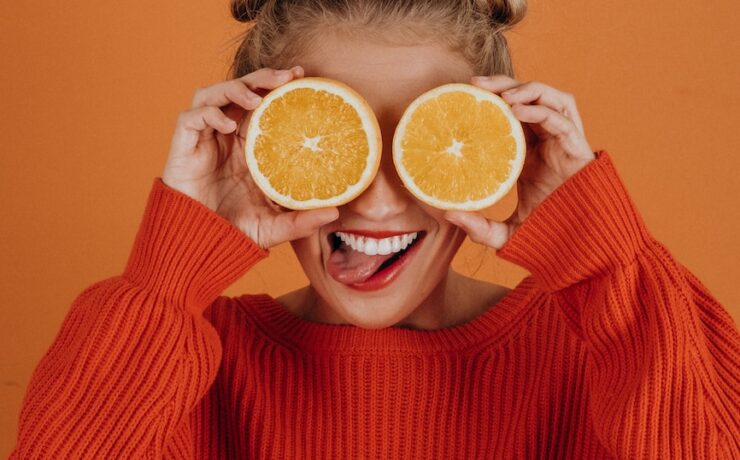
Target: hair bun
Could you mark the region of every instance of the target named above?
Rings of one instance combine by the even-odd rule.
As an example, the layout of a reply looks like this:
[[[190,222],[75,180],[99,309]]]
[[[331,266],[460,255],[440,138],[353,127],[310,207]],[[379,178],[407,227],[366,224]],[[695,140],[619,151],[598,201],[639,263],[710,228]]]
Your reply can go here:
[[[255,20],[261,10],[269,0],[231,0],[231,13],[234,18],[235,19],[240,22],[247,22]]]
[[[489,16],[492,22],[505,27],[502,28],[510,28],[519,22],[525,17],[527,10],[527,0],[488,0],[490,11]]]

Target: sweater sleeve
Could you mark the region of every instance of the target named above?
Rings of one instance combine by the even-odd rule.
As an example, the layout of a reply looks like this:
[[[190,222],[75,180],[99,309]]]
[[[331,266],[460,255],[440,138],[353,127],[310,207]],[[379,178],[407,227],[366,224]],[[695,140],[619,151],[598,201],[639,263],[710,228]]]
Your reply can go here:
[[[203,316],[203,311],[227,287],[267,254],[231,223],[196,201],[171,188],[156,177],[128,262],[122,274],[93,284],[76,297],[54,341],[35,369],[21,408],[17,443],[11,459],[54,458],[161,458],[169,440],[176,435],[180,438],[188,416],[215,379],[222,353],[220,340],[214,328]]]
[[[740,458],[740,336],[732,318],[699,280],[675,259],[665,247],[651,236],[619,177],[607,151],[598,151],[595,159],[558,188],[536,208],[497,254],[501,257],[526,268],[561,309],[570,328],[585,344],[590,417],[597,434],[606,449],[619,458]]]

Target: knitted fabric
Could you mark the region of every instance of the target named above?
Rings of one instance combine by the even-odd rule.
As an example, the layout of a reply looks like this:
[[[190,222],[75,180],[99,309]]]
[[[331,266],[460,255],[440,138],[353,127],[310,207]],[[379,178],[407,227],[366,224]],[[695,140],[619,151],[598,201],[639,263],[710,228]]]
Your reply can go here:
[[[541,203],[497,254],[532,273],[497,303],[468,323],[433,331],[392,328],[368,330],[353,326],[314,323],[290,313],[268,295],[221,296],[222,291],[268,254],[229,222],[156,178],[131,255],[122,275],[95,283],[77,296],[57,336],[33,374],[21,411],[17,446],[10,458],[329,458],[665,458],[740,459],[740,337],[732,319],[703,284],[650,235],[605,150]]]

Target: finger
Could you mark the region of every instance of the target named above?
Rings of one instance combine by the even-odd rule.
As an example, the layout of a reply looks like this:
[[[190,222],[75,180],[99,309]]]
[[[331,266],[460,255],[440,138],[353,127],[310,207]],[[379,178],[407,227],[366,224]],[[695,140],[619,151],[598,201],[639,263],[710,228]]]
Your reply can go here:
[[[304,69],[300,66],[296,66],[290,69],[278,71],[272,69],[264,68],[240,78],[244,80],[247,85],[252,85],[256,89],[261,87],[273,89],[281,84],[281,75],[292,74],[290,80],[294,78],[302,78],[304,75]],[[247,130],[252,112],[248,110],[245,114],[243,111],[237,112],[232,112],[233,109],[232,104],[223,110],[232,118],[239,121],[239,127],[236,135],[241,144],[245,144]],[[271,82],[270,78],[278,78],[277,82]]]
[[[244,83],[251,91],[255,91],[259,89],[266,89],[271,90],[276,88],[294,78],[301,78],[304,74],[304,69],[300,66],[295,66],[290,69],[281,69],[261,68],[256,71],[236,79]]]
[[[338,218],[339,213],[336,207],[330,207],[304,211],[293,211],[277,214],[273,223],[267,243],[270,247],[280,243],[305,237],[314,233],[323,225],[330,223]]]
[[[254,91],[260,88],[271,90],[293,79],[303,76],[303,69],[297,66],[292,69],[282,70],[263,68],[239,78],[219,83],[206,87],[197,89],[194,94],[191,106],[193,108],[208,106],[222,107],[232,103],[236,104],[246,110],[254,110],[263,98]]]
[[[502,248],[509,238],[509,226],[506,224],[490,220],[475,212],[457,211],[448,211],[443,215],[448,221],[461,228],[465,231],[470,239],[474,242],[498,249]]]
[[[222,107],[235,104],[241,108],[241,112],[248,110],[254,110],[260,103],[262,99],[259,95],[249,90],[243,82],[236,80],[232,80],[223,82],[204,88],[200,88],[195,91],[191,105],[191,108],[195,108],[209,106]]]
[[[577,109],[574,96],[572,94],[564,92],[540,82],[527,82],[522,85],[504,91],[501,95],[507,103],[511,105],[516,104],[539,104],[550,108],[562,114],[566,117],[571,119],[578,129],[583,133],[583,127],[581,119]]]
[[[174,148],[180,151],[183,149],[189,150],[195,147],[200,137],[210,135],[215,130],[224,134],[230,133],[236,130],[237,126],[236,122],[228,117],[218,107],[204,107],[180,113],[178,117],[172,143]]]
[[[573,158],[588,160],[594,159],[594,154],[583,133],[579,131],[571,120],[547,107],[536,105],[524,105],[516,104],[512,107],[512,111],[519,120],[531,124],[533,128],[540,136],[544,133],[556,138],[564,150]]]
[[[471,83],[475,86],[477,86],[495,93],[500,93],[502,92],[520,85],[520,82],[515,79],[505,75],[494,75],[492,76],[475,76],[471,78]]]

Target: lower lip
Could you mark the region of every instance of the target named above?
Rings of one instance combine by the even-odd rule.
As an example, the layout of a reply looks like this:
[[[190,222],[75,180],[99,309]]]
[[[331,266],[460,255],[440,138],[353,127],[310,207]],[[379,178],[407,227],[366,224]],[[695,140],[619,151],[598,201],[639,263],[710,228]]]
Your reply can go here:
[[[373,291],[381,289],[387,286],[395,280],[400,274],[413,256],[418,250],[425,235],[422,235],[407,252],[406,252],[390,266],[375,274],[366,280],[360,283],[347,284],[346,286],[352,289],[360,291]]]

